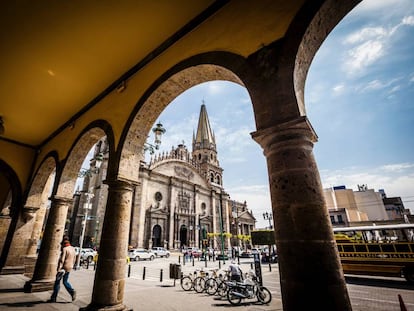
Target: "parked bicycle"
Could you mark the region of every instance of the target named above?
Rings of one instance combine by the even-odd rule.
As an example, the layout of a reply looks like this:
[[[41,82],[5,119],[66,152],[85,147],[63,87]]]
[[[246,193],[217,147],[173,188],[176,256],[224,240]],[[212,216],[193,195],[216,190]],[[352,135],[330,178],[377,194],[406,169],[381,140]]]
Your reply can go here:
[[[189,291],[193,289],[194,289],[194,282],[198,275],[201,270],[197,270],[188,275],[184,275],[181,279],[180,283],[183,290],[185,291]]]
[[[196,292],[200,293],[204,291],[208,293],[209,295],[213,295],[217,292],[219,285],[219,279],[221,275],[221,274],[218,273],[219,269],[211,269],[210,272],[212,273],[206,272],[205,273],[201,272],[200,275],[194,281],[194,287],[196,291]]]

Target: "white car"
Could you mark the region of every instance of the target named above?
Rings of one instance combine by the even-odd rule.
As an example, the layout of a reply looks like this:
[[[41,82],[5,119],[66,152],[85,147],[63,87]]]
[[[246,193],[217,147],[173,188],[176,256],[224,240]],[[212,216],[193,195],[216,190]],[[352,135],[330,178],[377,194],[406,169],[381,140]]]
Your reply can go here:
[[[159,257],[164,257],[168,258],[170,255],[170,251],[169,251],[166,249],[162,247],[153,247],[152,250],[158,258]]]
[[[91,248],[82,248],[81,253],[81,260],[87,260],[88,262],[92,262],[96,255],[97,255],[97,251],[96,251]],[[79,254],[79,247],[75,247],[76,256],[77,255]]]
[[[155,259],[156,255],[152,250],[149,250],[141,248],[136,248],[138,249],[132,249],[128,251],[128,256],[129,256],[131,261],[147,260],[151,260],[151,261]]]

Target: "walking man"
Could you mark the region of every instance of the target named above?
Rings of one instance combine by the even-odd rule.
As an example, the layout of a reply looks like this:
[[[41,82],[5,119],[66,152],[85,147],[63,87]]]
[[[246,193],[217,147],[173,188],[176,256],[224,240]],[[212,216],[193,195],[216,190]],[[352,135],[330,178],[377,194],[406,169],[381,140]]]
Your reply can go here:
[[[51,297],[50,302],[56,302],[57,296],[59,292],[60,288],[60,282],[63,278],[63,284],[66,289],[71,296],[73,302],[76,298],[76,292],[73,288],[69,281],[69,275],[75,264],[76,258],[76,254],[75,249],[70,243],[69,239],[65,236],[61,244],[62,248],[58,264],[57,272],[53,292]]]

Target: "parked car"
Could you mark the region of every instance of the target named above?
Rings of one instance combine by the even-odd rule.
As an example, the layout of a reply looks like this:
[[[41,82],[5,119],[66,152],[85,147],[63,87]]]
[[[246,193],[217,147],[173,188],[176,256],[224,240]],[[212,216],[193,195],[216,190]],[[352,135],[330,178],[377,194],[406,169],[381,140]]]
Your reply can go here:
[[[184,255],[190,255],[196,258],[201,257],[202,255],[202,250],[196,247],[188,247],[181,250]]]
[[[191,252],[193,257],[197,258],[202,256],[202,250],[201,250],[198,248],[194,248],[196,247],[192,248]]]
[[[154,260],[156,256],[154,252],[151,250],[149,250],[141,248],[138,248],[134,249],[130,249],[128,252],[128,256],[131,258],[129,259],[135,261],[144,260]]]
[[[240,258],[252,258],[253,256],[253,254],[249,251],[242,251],[240,254]]]
[[[170,255],[170,251],[169,251],[162,247],[153,247],[152,250],[158,258],[159,257],[164,257],[168,258]]]
[[[80,251],[81,260],[86,260],[90,263],[91,263],[97,254],[97,251],[96,251],[91,248],[82,248],[81,253]],[[79,253],[80,248],[79,247],[75,247],[75,252],[77,256]]]

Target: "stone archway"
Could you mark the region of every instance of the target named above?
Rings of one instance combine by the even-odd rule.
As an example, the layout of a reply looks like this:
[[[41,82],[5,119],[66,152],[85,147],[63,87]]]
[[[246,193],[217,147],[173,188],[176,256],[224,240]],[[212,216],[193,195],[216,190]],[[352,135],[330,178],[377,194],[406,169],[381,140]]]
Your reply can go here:
[[[1,238],[0,236],[1,246],[0,269],[2,273],[6,265],[10,250],[15,229],[16,228],[20,212],[20,208],[22,203],[22,189],[18,177],[11,167],[1,160],[0,161],[0,177],[1,189],[0,193],[1,197],[1,204],[0,211],[4,214],[0,217],[1,231],[0,229]]]
[[[32,182],[26,203],[23,208],[23,212],[20,216],[14,233],[11,250],[7,259],[6,266],[15,270],[19,270],[27,276],[31,277],[33,272],[36,259],[36,255],[39,249],[42,237],[42,232],[49,202],[48,198],[51,194],[56,172],[57,154],[52,152],[42,162]]]
[[[52,288],[54,281],[58,258],[60,254],[60,243],[64,235],[64,231],[69,209],[73,203],[73,197],[78,174],[89,151],[102,137],[108,136],[112,147],[112,155],[113,153],[113,136],[109,124],[104,121],[95,121],[86,128],[74,143],[66,159],[63,166],[58,163],[56,171],[56,177],[50,198],[51,204],[47,218],[41,246],[33,274],[32,279],[25,284],[25,292],[37,291],[40,288]],[[31,200],[36,201],[36,190]],[[34,190],[37,184],[34,184]]]
[[[134,181],[138,181],[138,170],[131,169],[144,158],[143,153],[143,147],[153,124],[164,109],[179,95],[193,86],[205,82],[215,80],[225,80],[243,85],[240,79],[231,71],[222,66],[208,64],[201,64],[187,68],[181,68],[179,72],[173,73],[168,77],[152,89],[148,91],[149,93],[148,97],[143,98],[137,105],[136,110],[132,115],[130,123],[125,127],[121,144],[121,152],[119,162],[119,168],[118,177],[124,179]]]
[[[246,86],[252,99],[257,131],[252,136],[262,147],[267,160],[272,197],[273,215],[279,219],[277,237],[281,269],[283,269],[282,292],[285,310],[296,310],[306,308],[305,302],[310,302],[314,305],[322,304],[325,308],[333,310],[350,310],[350,304],[333,239],[329,220],[326,215],[319,175],[312,151],[316,136],[309,121],[306,116],[302,97],[307,70],[317,49],[329,32],[336,24],[358,1],[339,1],[329,0],[325,2],[305,2],[302,9],[294,19],[284,39],[279,42],[273,42],[245,58],[231,53],[214,52],[196,56],[179,64],[159,78],[138,102],[123,132],[120,144],[118,178],[132,184],[138,181],[138,171],[132,168],[143,159],[143,147],[151,127],[167,105],[182,92],[199,83],[218,79],[236,82]],[[125,282],[121,282],[111,290],[104,290],[104,284],[95,284],[93,305],[105,300],[103,295],[98,297],[100,291],[117,294]],[[187,227],[181,226],[179,236],[182,245],[187,243]],[[304,262],[302,256],[304,252],[314,259]],[[111,302],[122,302],[122,297],[118,297]],[[316,262],[320,263],[316,268],[310,265]],[[299,301],[297,297],[306,297]],[[313,286],[313,282],[317,282],[317,286]],[[324,278],[316,277],[323,274]]]

